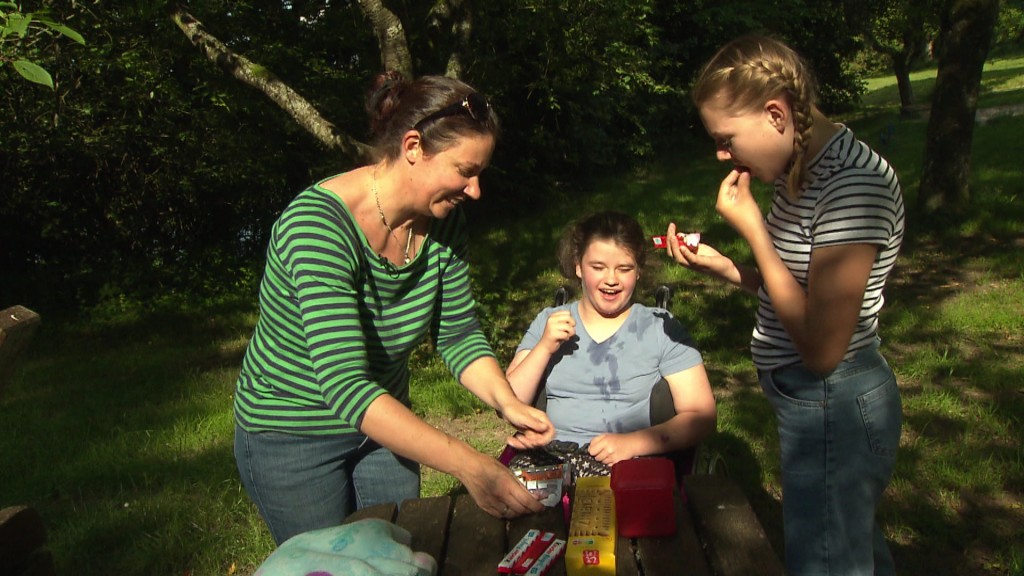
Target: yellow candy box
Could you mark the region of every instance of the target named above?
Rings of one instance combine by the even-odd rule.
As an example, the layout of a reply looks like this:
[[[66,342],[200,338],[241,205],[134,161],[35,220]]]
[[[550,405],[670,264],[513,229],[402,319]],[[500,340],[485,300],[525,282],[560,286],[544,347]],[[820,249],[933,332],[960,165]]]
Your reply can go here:
[[[614,497],[610,484],[610,477],[586,477],[577,479],[565,555],[565,563],[568,576],[615,575],[616,568],[615,559],[616,523]]]

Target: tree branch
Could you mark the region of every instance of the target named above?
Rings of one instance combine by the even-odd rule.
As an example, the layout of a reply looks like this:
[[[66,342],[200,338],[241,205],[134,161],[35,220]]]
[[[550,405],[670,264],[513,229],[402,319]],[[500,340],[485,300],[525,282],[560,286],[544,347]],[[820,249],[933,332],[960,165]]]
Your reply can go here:
[[[430,10],[431,25],[441,30],[446,24],[450,26],[450,32],[456,41],[447,62],[445,75],[454,78],[461,78],[465,72],[462,55],[467,50],[472,32],[472,14],[465,0],[437,0]]]
[[[227,46],[204,30],[202,24],[181,6],[177,6],[171,10],[171,17],[174,22],[205,57],[235,78],[262,92],[287,113],[302,127],[310,133],[329,149],[336,149],[353,158],[363,158],[369,155],[371,147],[338,130],[331,122],[322,117],[314,106],[272,73],[231,50]]]
[[[401,20],[392,12],[385,7],[381,0],[358,0],[358,3],[364,14],[370,21],[378,41],[382,60],[385,70],[393,70],[401,72],[405,77],[410,79],[414,78],[412,61]]]

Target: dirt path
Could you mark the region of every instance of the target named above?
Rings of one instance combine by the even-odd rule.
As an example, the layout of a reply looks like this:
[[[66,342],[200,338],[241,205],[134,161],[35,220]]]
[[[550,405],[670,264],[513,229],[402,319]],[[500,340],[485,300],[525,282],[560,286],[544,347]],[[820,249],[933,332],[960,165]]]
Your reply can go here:
[[[983,125],[992,119],[1003,116],[1014,116],[1024,114],[1024,104],[1007,104],[1009,105],[998,106],[980,109],[977,110],[975,119],[977,124]]]

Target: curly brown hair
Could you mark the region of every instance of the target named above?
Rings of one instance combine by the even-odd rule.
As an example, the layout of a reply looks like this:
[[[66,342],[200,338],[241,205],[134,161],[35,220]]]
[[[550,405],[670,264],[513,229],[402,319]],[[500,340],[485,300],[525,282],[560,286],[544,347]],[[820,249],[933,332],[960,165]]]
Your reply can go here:
[[[590,244],[596,240],[610,240],[630,253],[636,262],[638,270],[644,266],[646,259],[646,238],[640,224],[632,217],[624,213],[613,211],[603,211],[580,219],[567,227],[560,241],[558,252],[561,272],[564,277],[571,280],[576,278],[576,268]]]

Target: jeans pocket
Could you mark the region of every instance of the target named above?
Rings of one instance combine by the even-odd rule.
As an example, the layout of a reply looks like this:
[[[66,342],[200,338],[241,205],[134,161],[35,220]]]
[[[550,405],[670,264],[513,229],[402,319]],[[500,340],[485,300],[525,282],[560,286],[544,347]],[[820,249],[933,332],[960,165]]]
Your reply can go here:
[[[796,407],[815,408],[822,408],[825,403],[825,388],[823,379],[800,367],[789,367],[763,373],[761,379],[762,387],[765,391],[770,401]]]
[[[891,376],[883,384],[861,395],[857,399],[870,447],[873,453],[879,456],[887,458],[894,458],[899,445],[902,423],[902,409],[900,396],[895,378]]]

